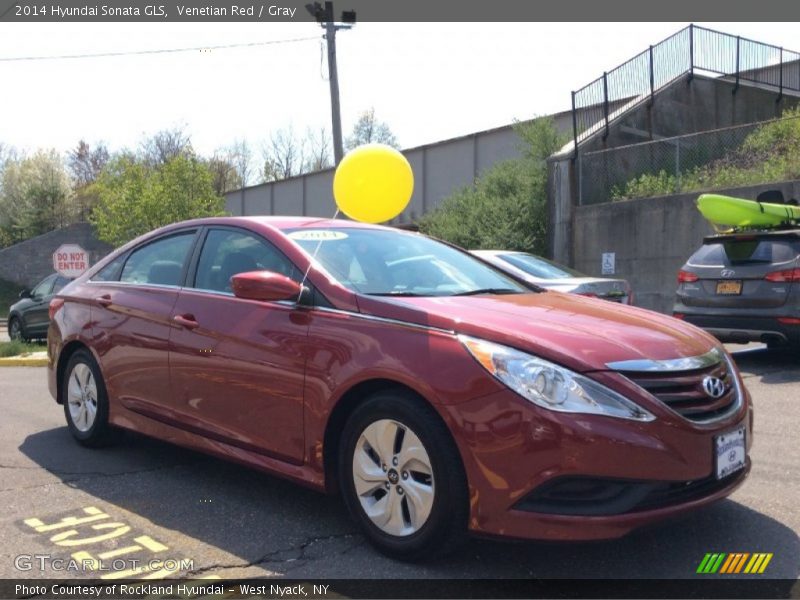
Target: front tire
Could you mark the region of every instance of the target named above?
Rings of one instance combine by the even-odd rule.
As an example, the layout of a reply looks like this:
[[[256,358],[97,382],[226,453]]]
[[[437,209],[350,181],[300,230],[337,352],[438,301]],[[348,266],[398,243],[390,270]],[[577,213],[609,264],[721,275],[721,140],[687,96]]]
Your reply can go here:
[[[26,342],[28,341],[24,333],[20,319],[17,317],[12,317],[8,322],[8,331],[9,339],[13,341],[19,341]]]
[[[416,395],[396,390],[375,393],[354,411],[344,427],[339,455],[340,484],[347,507],[369,541],[381,552],[393,558],[410,561],[443,555],[455,549],[466,535],[469,504],[466,479],[458,451],[447,429],[433,409]]]
[[[109,406],[107,392],[98,365],[88,350],[78,350],[70,358],[64,373],[62,384],[62,393],[65,416],[69,430],[79,444],[89,447],[99,447],[107,444],[112,439],[113,431],[108,422]]]

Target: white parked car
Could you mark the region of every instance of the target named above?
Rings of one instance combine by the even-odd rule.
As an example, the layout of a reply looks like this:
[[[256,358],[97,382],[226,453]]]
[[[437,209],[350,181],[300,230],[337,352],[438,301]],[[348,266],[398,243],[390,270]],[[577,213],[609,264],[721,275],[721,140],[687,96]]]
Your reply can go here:
[[[489,262],[495,266],[517,277],[547,289],[599,298],[624,304],[633,304],[633,293],[630,285],[625,279],[616,279],[591,277],[567,267],[541,257],[523,252],[499,250],[474,250],[473,254]]]

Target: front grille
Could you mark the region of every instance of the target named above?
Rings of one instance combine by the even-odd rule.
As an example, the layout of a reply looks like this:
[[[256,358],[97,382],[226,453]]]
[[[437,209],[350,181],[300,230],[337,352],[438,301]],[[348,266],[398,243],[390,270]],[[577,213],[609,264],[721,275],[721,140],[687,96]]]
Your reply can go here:
[[[650,393],[676,412],[690,421],[699,422],[711,421],[724,416],[737,405],[737,391],[733,376],[724,360],[715,365],[684,371],[638,371],[634,372],[618,371],[623,375]],[[703,383],[707,376],[720,379],[724,385],[724,394],[718,398],[714,398],[705,391]]]

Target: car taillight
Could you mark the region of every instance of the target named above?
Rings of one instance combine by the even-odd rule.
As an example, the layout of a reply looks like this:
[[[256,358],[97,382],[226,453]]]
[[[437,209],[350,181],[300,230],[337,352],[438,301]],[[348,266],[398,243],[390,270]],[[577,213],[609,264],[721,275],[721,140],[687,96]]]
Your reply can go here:
[[[673,313],[673,317],[677,319],[684,320],[685,318],[685,314],[681,313]]]
[[[684,283],[695,282],[699,280],[699,278],[696,274],[682,270],[680,270],[678,274],[678,283]]]
[[[790,325],[800,325],[800,318],[790,317],[780,317],[776,320],[783,324]]]
[[[797,268],[793,269],[785,270],[768,273],[764,278],[766,280],[772,282],[800,282],[800,269]]]
[[[57,312],[61,309],[64,304],[64,299],[60,298],[53,298],[49,304],[49,319],[52,320]]]

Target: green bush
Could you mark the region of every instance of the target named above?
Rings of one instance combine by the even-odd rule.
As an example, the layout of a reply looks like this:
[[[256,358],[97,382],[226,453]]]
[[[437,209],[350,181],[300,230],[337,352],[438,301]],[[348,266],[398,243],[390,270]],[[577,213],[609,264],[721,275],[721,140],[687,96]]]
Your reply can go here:
[[[43,344],[36,344],[23,342],[16,340],[6,342],[0,342],[0,358],[10,357],[28,353],[45,351],[47,347]]]
[[[445,199],[437,209],[423,216],[419,222],[420,231],[469,249],[506,249],[526,251],[543,254],[546,250],[547,216],[546,192],[547,172],[545,160],[562,145],[563,141],[558,134],[552,119],[543,118],[525,123],[518,123],[515,128],[522,142],[522,158],[497,163],[477,179],[474,186],[461,189]]]

